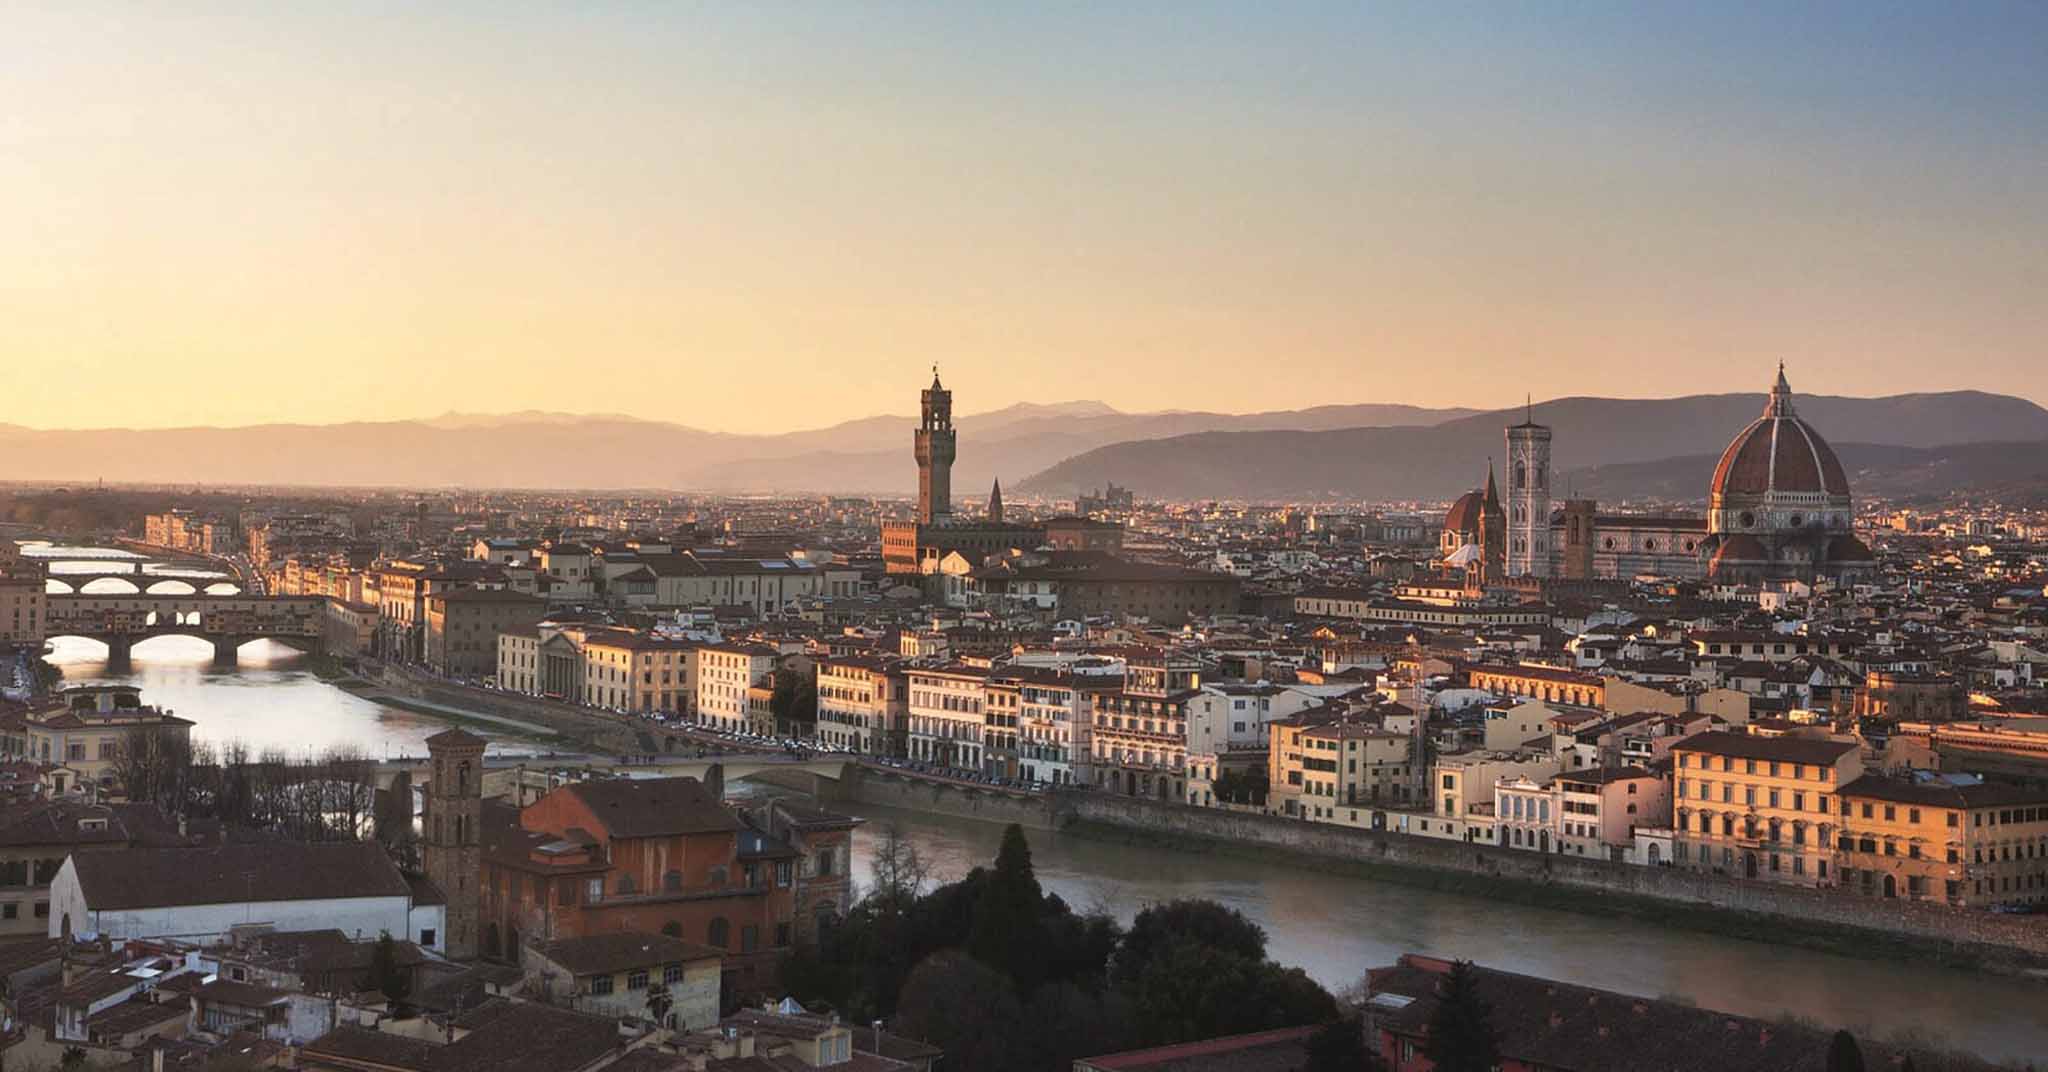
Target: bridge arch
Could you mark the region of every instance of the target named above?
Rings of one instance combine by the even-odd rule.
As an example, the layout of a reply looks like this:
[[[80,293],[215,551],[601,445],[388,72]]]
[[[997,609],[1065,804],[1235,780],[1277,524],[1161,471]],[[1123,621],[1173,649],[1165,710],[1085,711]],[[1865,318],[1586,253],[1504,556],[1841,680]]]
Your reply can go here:
[[[198,594],[199,590],[191,580],[175,577],[167,577],[149,582],[143,592],[147,595],[191,595]]]
[[[76,593],[82,595],[137,595],[144,593],[134,580],[122,575],[99,575],[75,588]]]

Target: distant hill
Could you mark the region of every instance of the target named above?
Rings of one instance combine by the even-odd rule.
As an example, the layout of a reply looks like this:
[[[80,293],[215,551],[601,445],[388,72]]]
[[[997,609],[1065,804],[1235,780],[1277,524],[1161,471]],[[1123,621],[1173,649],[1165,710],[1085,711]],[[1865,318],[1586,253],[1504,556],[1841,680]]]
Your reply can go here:
[[[1062,495],[1116,481],[1144,496],[1166,498],[1447,498],[1482,482],[1488,459],[1503,455],[1503,427],[1524,419],[1522,408],[1445,421],[1426,427],[1205,433],[1102,446],[1061,462],[1017,485],[1020,491]],[[1534,418],[1554,428],[1553,463],[1560,472],[1645,463],[1684,466],[1692,456],[1707,456],[1706,471],[1732,437],[1763,410],[1763,394],[1731,394],[1648,400],[1574,397],[1537,404]],[[2048,439],[2048,410],[2024,399],[1971,391],[1867,398],[1795,395],[1797,411],[1831,442],[1926,448],[1972,443],[2025,442]],[[1627,474],[1629,480],[1675,479],[1675,469]],[[1691,494],[1704,496],[1706,477],[1701,477]]]
[[[878,416],[848,421],[828,428],[775,435],[734,435],[637,418],[528,411],[500,415],[452,413],[425,420],[314,425],[280,424],[224,428],[40,430],[0,423],[0,479],[171,483],[763,490],[904,494],[916,486],[910,443],[915,416]],[[1361,424],[1421,424],[1467,416],[1474,411],[1390,405],[1350,405],[1243,415],[1183,412],[1126,414],[1096,400],[1024,404],[959,418],[960,452],[954,487],[963,495],[979,492],[999,474],[1007,483],[1102,444],[1220,429],[1327,428]]]
[[[2036,501],[2048,492],[2048,440],[1957,444],[1927,448],[1855,443],[1833,445],[1847,472],[1854,492],[1895,499],[1936,498],[1954,491],[1994,492],[2017,501]],[[1569,470],[1559,474],[1559,486],[1604,501],[1651,499],[1674,501],[1704,499],[1718,455],[1713,453]]]

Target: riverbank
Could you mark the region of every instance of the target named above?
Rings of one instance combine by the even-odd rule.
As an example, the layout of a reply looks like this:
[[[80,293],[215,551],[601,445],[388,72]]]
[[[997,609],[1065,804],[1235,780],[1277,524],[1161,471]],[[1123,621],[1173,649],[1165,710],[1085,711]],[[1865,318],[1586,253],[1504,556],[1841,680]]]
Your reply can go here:
[[[1498,903],[1593,913],[1722,936],[1874,959],[1914,960],[2037,980],[2048,979],[2048,928],[2027,917],[2006,917],[1909,902],[1885,902],[1838,893],[1778,887],[1692,872],[1570,859],[1424,838],[1089,794],[1069,794],[1060,799],[1060,833],[1121,844],[1155,846],[1312,868],[1318,871],[1434,891],[1481,897]]]
[[[1062,828],[1060,833],[1108,844],[1151,847],[1191,853],[1225,855],[1246,861],[1306,868],[1328,875],[1387,883],[1425,891],[1475,897],[1505,905],[1561,910],[1677,928],[1710,935],[1867,959],[1922,960],[1950,968],[2032,978],[2048,984],[2048,977],[2030,973],[2048,970],[2048,959],[1996,957],[1986,946],[1968,947],[1905,935],[1619,893],[1557,886],[1392,863],[1332,858],[1274,847],[1186,835],[1160,835],[1093,821],[1077,821]]]

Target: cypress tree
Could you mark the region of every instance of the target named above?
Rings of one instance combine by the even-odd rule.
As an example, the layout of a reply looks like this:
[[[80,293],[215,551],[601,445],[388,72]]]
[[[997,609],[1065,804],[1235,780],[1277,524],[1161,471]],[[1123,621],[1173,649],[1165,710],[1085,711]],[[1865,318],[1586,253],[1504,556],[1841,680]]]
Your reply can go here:
[[[1436,1005],[1422,1049],[1438,1072],[1489,1072],[1501,1062],[1496,1035],[1490,1021],[1490,1007],[1478,994],[1476,973],[1469,961],[1457,961],[1439,988]]]
[[[970,955],[1009,978],[1021,995],[1028,995],[1043,977],[1041,926],[1043,896],[1033,869],[1030,848],[1020,825],[1010,824],[1005,830],[995,865],[975,902],[968,944]]]
[[[1829,1046],[1826,1064],[1826,1072],[1865,1072],[1865,1064],[1859,1047],[1853,1035],[1846,1030],[1837,1030]]]

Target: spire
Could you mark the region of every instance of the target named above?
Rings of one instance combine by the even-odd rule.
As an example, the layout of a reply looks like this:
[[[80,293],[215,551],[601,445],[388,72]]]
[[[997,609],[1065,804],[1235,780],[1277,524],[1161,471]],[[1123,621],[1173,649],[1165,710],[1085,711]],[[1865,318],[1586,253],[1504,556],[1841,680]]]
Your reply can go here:
[[[1004,519],[1004,508],[999,478],[995,478],[988,504],[987,514],[990,521],[1001,523]]]
[[[1776,379],[1771,389],[1765,413],[1765,417],[1791,417],[1794,412],[1791,400],[1791,390],[1785,374],[1784,365],[1782,359],[1779,363]]]
[[[933,377],[932,390],[938,390],[943,389],[939,373],[939,366],[935,362],[932,367]]]
[[[1487,505],[1497,506],[1499,501],[1492,457],[1488,458],[1488,473],[1483,495],[1483,502]]]

